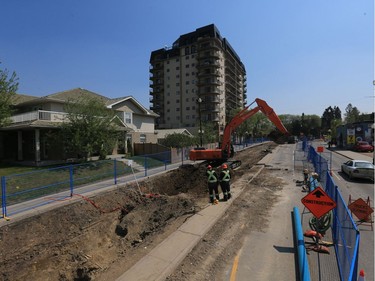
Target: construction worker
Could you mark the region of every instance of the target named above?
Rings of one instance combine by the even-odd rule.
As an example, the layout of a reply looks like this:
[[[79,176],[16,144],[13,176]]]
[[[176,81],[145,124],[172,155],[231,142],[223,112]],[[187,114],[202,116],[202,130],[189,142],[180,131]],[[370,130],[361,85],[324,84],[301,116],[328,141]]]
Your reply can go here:
[[[207,168],[206,175],[207,173],[208,186],[210,201],[211,203],[215,203],[215,202],[214,198],[216,197],[217,202],[219,201],[218,182],[218,177],[216,171],[214,170],[213,169],[211,165],[208,165]]]
[[[308,169],[304,169],[303,172],[303,183],[302,187],[303,191],[308,191],[309,181],[309,173]]]
[[[226,201],[231,198],[230,187],[230,185],[231,175],[229,170],[227,164],[224,163],[222,166],[222,169],[220,173],[219,179],[221,188],[224,195],[224,201]]]
[[[319,176],[316,172],[312,172],[309,181],[309,192],[311,192],[319,186]]]

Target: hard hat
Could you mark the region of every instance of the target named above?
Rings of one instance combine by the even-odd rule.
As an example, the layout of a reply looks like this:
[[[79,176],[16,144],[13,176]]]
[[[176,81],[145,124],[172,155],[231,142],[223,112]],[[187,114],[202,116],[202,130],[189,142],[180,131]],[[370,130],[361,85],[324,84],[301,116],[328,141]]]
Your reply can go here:
[[[212,167],[213,166],[209,165],[208,164],[207,169],[212,169]]]
[[[228,168],[227,164],[223,164],[222,167],[223,169],[227,169]]]

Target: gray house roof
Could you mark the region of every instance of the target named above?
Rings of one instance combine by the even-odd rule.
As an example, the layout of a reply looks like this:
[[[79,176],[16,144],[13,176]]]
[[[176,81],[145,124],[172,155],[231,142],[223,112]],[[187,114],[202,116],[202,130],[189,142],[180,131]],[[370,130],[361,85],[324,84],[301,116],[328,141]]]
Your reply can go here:
[[[184,134],[189,136],[193,136],[187,129],[181,128],[179,129],[169,129],[155,130],[155,133],[157,133],[157,138],[159,139],[163,139],[168,135],[174,134],[175,133],[180,134]]]
[[[13,99],[13,105],[18,106],[24,106],[45,103],[50,102],[65,103],[77,101],[81,99],[86,99],[91,98],[98,99],[104,103],[108,108],[112,108],[115,105],[128,100],[132,101],[145,115],[149,115],[154,117],[158,117],[159,115],[152,111],[146,108],[140,103],[132,96],[120,97],[111,99],[91,91],[85,89],[79,88],[63,91],[41,97],[30,96],[21,94],[16,94]]]

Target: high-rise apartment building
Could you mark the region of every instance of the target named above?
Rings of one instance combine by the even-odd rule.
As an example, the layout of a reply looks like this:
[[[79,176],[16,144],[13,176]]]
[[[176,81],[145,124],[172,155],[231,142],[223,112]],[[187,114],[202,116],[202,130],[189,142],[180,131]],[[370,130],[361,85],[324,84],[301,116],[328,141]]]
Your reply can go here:
[[[172,46],[153,51],[150,58],[150,80],[151,110],[160,115],[156,122],[156,128],[162,129],[199,127],[200,122],[213,122],[218,129],[222,132],[227,122],[230,111],[234,109],[243,108],[246,103],[246,70],[239,57],[226,39],[222,37],[215,25],[211,24],[197,29],[193,32],[182,35],[174,42]]]

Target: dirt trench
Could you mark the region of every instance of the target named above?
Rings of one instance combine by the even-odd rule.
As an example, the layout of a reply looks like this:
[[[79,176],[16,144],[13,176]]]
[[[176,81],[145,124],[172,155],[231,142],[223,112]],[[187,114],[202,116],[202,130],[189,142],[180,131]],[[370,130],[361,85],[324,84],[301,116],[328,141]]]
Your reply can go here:
[[[127,184],[116,189],[89,199],[83,198],[79,202],[10,224],[0,228],[0,279],[5,281],[26,280],[57,280],[61,281],[70,280],[80,281],[97,280],[114,280],[173,232],[191,216],[208,205],[208,196],[204,165],[189,165],[149,178],[141,182],[139,187],[135,184]],[[242,161],[242,166],[234,171],[233,182],[242,177],[248,169],[276,147],[276,143],[266,143],[236,154],[235,158]]]

